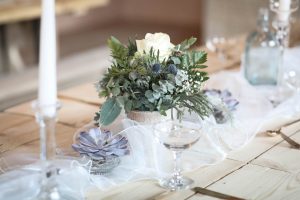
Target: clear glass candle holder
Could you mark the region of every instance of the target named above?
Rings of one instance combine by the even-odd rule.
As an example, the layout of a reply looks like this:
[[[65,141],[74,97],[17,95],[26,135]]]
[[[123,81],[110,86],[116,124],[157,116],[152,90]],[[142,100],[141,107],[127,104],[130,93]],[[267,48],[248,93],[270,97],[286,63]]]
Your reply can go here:
[[[270,0],[269,2],[270,10],[274,12],[276,15],[275,19],[272,24],[276,31],[276,38],[279,44],[280,48],[280,57],[279,62],[277,92],[277,100],[275,101],[275,105],[279,104],[281,102],[285,99],[286,99],[285,93],[286,87],[285,89],[286,82],[288,82],[285,77],[290,73],[285,71],[283,60],[285,50],[288,46],[290,31],[290,18],[292,14],[293,13],[298,9],[299,5],[299,0],[292,0],[288,1],[291,3],[284,2],[281,0]],[[282,4],[282,3],[286,3],[287,4]]]
[[[34,199],[45,200],[60,200],[62,199],[66,200],[79,199],[69,194],[64,193],[62,188],[60,188],[57,182],[57,177],[59,174],[59,169],[54,165],[53,160],[55,159],[56,151],[56,142],[55,135],[56,131],[57,113],[61,106],[59,102],[49,105],[41,105],[37,100],[32,103],[32,107],[35,113],[36,120],[39,126],[40,140],[40,147],[41,173],[41,186],[39,194]]]

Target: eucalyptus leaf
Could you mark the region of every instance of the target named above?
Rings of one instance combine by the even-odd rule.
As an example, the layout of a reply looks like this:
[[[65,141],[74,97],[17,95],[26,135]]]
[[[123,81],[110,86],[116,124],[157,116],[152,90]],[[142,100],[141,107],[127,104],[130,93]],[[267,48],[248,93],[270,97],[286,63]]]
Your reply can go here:
[[[172,56],[171,59],[172,60],[174,64],[178,65],[181,64],[181,61],[178,57]]]
[[[153,96],[155,99],[159,99],[161,95],[160,94],[159,92],[155,92],[154,91]]]
[[[172,93],[175,88],[173,85],[168,82],[167,81],[166,86],[168,91]]]
[[[119,85],[117,85],[111,89],[111,91],[113,95],[114,96],[118,96],[120,93],[120,89]]]
[[[121,107],[116,99],[117,98],[108,98],[104,104],[102,106],[100,112],[100,121],[99,119],[100,124],[105,126],[111,124],[119,115],[121,113],[122,107]]]
[[[126,113],[130,112],[131,111],[133,106],[133,102],[131,100],[127,100],[129,101],[126,101],[124,108]]]
[[[156,85],[157,84],[152,84],[152,89],[157,92],[160,90],[160,86]]]
[[[153,92],[151,90],[147,90],[145,93],[145,96],[148,98],[152,98],[153,96]]]
[[[129,79],[134,81],[135,80],[137,79],[137,74],[134,70],[133,72],[130,72],[129,75]]]
[[[116,99],[120,105],[124,106],[126,99],[126,97],[124,96],[120,96],[116,97]]]

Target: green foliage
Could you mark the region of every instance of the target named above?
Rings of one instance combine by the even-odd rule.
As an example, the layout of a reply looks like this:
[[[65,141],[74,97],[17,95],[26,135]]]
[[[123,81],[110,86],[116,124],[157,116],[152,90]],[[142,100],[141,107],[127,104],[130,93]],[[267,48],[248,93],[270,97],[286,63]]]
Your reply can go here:
[[[108,98],[95,117],[95,122],[99,125],[107,125],[113,122],[118,116],[123,108],[127,113],[133,110],[146,111],[157,111],[166,116],[166,111],[173,108],[177,110],[180,117],[184,109],[195,112],[201,117],[207,116],[211,113],[212,107],[201,90],[202,83],[209,79],[206,72],[200,71],[208,66],[204,65],[207,59],[207,54],[203,51],[189,51],[189,48],[196,42],[196,38],[192,38],[185,40],[181,43],[173,48],[171,54],[167,59],[160,61],[159,56],[160,52],[151,48],[150,52],[138,53],[136,43],[130,40],[127,45],[123,45],[118,39],[111,37],[108,41],[108,46],[110,47],[113,60],[112,64],[108,71],[100,81],[96,85],[99,96]],[[173,65],[173,71],[170,71],[169,65]],[[155,64],[156,69],[152,68]],[[174,65],[176,66],[174,73]]]
[[[102,106],[100,112],[97,113],[95,118],[97,121],[97,123],[105,126],[110,124],[118,117],[121,112],[122,108],[116,98],[115,97],[113,98],[109,98]]]
[[[128,48],[125,47],[119,40],[112,36],[108,41],[108,46],[110,47],[111,51],[111,55],[115,60],[119,67],[126,67],[125,64],[128,58]]]
[[[197,40],[197,38],[192,37],[190,38],[185,40],[175,47],[176,50],[181,51],[185,51],[189,49]]]

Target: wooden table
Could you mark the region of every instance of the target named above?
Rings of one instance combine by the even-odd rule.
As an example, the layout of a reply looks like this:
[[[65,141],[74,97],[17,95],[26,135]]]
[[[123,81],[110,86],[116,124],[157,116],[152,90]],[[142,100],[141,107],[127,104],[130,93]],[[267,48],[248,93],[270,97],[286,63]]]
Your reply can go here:
[[[239,151],[233,152],[222,162],[212,166],[204,167],[192,172],[185,174],[191,177],[196,181],[195,185],[226,194],[248,199],[300,199],[300,150],[294,149],[279,136],[271,137],[264,134],[258,134],[251,143]],[[15,166],[30,162],[19,158],[15,158],[16,155],[27,155],[26,154],[34,155],[37,159],[39,150],[39,142],[38,127],[36,123],[30,105],[30,101],[26,103],[10,108],[0,114],[0,169],[5,169],[8,164]],[[77,128],[91,121],[103,100],[98,98],[91,82],[59,92],[59,97],[63,104],[57,125],[57,139],[58,147],[63,149],[66,153],[72,152],[70,147],[73,135]],[[186,190],[178,192],[169,192],[158,186],[155,181],[140,181],[126,184],[105,192],[97,190],[91,190],[87,195],[87,199],[188,199],[193,200],[216,199],[211,197],[195,193],[191,190]],[[235,68],[239,66],[239,59],[231,59],[227,64],[218,63],[215,54],[209,55],[210,63],[215,65],[208,69],[211,73],[222,68]],[[284,132],[294,139],[300,141],[300,123],[289,126]],[[236,53],[234,57],[239,58],[240,53]],[[240,48],[237,52],[242,52]]]
[[[37,63],[37,48],[39,43],[38,39],[39,31],[39,20],[41,13],[41,0],[0,0],[0,72],[20,72],[30,65]],[[82,15],[86,13],[91,9],[103,7],[109,4],[109,0],[56,0],[56,12],[57,16],[69,14]]]
[[[41,11],[41,0],[4,0],[4,2],[0,2],[0,24],[4,24],[21,21],[35,19],[40,17]],[[75,13],[86,12],[87,10],[92,8],[104,6],[108,4],[109,0],[56,0],[56,14]]]

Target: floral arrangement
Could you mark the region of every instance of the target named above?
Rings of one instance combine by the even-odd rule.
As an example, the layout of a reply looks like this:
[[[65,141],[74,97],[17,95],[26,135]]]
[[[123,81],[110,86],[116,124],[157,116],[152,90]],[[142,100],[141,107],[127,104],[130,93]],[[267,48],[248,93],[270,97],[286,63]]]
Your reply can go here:
[[[162,115],[166,115],[166,111],[170,109],[176,109],[178,118],[180,118],[185,110],[196,112],[202,118],[209,115],[212,111],[212,107],[206,96],[201,89],[203,83],[209,78],[206,72],[200,71],[208,66],[204,65],[207,59],[207,54],[203,51],[190,50],[191,46],[196,42],[196,38],[192,38],[185,40],[177,45],[171,44],[169,35],[162,33],[157,33],[153,34],[147,33],[144,40],[129,41],[127,45],[122,44],[117,38],[111,37],[108,41],[108,45],[111,50],[111,55],[113,59],[112,64],[108,71],[100,81],[96,85],[99,96],[106,97],[106,101],[101,108],[96,114],[95,121],[98,125],[107,125],[111,123],[116,119],[123,109],[127,113],[131,111],[157,111]]]
[[[227,90],[221,90],[211,89],[209,90],[204,90],[204,92],[208,97],[210,101],[213,105],[213,115],[216,121],[216,123],[221,124],[223,124],[227,122],[231,117],[231,113],[236,110],[237,107],[239,103],[240,102],[233,98],[231,92],[230,92]]]

